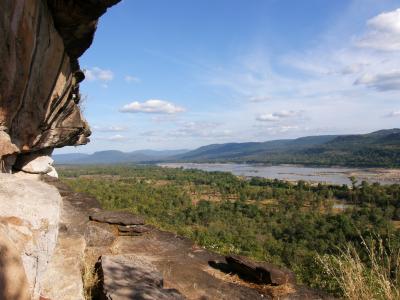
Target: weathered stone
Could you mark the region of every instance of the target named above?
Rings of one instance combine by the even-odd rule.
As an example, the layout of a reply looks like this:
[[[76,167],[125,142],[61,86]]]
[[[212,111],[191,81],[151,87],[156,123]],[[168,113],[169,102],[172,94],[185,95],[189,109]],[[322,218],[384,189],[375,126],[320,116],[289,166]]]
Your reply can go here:
[[[5,174],[0,174],[0,230],[13,242],[20,253],[29,284],[32,295],[36,299],[39,293],[42,281],[43,274],[44,274],[55,247],[58,233],[58,226],[60,218],[61,204],[61,197],[56,189],[42,182],[18,178],[13,175]]]
[[[47,174],[53,170],[52,165],[54,161],[50,156],[40,153],[32,153],[24,155],[19,155],[17,160],[14,166],[15,169],[34,174]]]
[[[232,270],[253,282],[260,284],[264,284],[281,285],[290,283],[291,284],[295,284],[295,278],[294,274],[290,271],[286,269],[279,267],[275,265],[262,262],[253,262],[246,258],[240,256],[233,255],[225,257],[228,265]]]
[[[19,251],[15,246],[13,242],[2,233],[0,231],[0,269],[1,273],[0,280],[0,299],[9,300],[31,300],[30,294],[29,287],[20,255]]]
[[[46,175],[56,178],[58,178],[58,174],[56,170],[53,166],[49,167],[51,168],[50,173],[49,171]]]
[[[151,228],[147,226],[143,225],[136,225],[124,226],[118,225],[118,235],[123,236],[134,236],[141,235],[150,231],[151,231]]]
[[[0,115],[0,161],[2,172],[8,172],[11,168],[3,162],[5,156],[14,154],[35,152],[42,149],[61,147],[67,145],[80,145],[89,142],[88,137],[91,133],[88,125],[82,116],[79,106],[79,83],[84,77],[77,60],[90,45],[97,25],[97,19],[111,6],[115,4],[121,0],[89,0],[85,1],[71,0],[39,0],[35,1],[21,0],[1,0],[0,5]]]
[[[124,226],[133,225],[142,225],[145,223],[143,218],[139,216],[133,214],[129,212],[123,211],[101,211],[91,214],[89,217],[90,220],[100,222],[119,225],[126,225]]]
[[[62,233],[59,236],[55,250],[45,273],[42,279],[41,291],[40,292],[42,298],[50,299],[54,300],[58,299],[67,300],[84,300],[83,284],[82,279],[82,268],[84,255],[84,251],[86,246],[85,239],[81,236]]]
[[[107,255],[101,257],[99,264],[100,279],[102,277],[102,293],[103,299],[124,300],[134,299],[137,300],[148,300],[185,299],[176,289],[164,289],[162,275],[152,264],[141,257],[137,257],[134,255]]]
[[[99,226],[95,224],[89,224],[86,229],[85,234],[85,238],[87,245],[93,247],[106,246],[110,246],[116,238],[116,237],[109,228],[109,230],[108,230]]]

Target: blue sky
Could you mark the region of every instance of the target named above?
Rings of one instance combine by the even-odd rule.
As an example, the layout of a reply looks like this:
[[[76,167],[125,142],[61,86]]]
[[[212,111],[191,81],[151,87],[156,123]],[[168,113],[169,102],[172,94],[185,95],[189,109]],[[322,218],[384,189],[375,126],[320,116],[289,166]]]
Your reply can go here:
[[[362,133],[385,128],[400,127],[400,0],[168,0],[124,0],[101,18],[93,45],[80,59],[81,68],[85,69],[86,79],[81,85],[84,114],[91,125],[93,133],[89,145],[59,149],[56,153],[81,152],[91,153],[95,151],[113,149],[128,151],[140,149],[191,149],[205,144],[231,142],[257,141],[313,135],[340,133]]]

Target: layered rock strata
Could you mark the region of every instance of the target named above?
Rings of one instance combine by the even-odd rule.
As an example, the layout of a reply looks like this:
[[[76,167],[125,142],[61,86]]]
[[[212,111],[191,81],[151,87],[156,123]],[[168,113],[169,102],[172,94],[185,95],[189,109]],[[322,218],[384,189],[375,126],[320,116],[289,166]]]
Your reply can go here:
[[[80,69],[78,59],[91,44],[99,17],[111,6],[121,0],[36,0],[1,0],[0,5],[0,74],[0,168],[2,172],[11,173],[16,162],[25,160],[24,156],[41,151],[51,152],[51,149],[71,145],[82,145],[89,141],[90,130],[80,111],[79,104],[80,99],[79,84],[84,78],[84,74]],[[25,169],[19,163],[18,169]]]

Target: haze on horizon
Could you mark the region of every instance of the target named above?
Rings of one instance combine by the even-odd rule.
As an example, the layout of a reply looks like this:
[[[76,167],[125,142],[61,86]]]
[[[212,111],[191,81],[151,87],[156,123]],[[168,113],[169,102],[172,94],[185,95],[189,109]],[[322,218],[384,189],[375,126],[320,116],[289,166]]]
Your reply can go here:
[[[130,1],[126,0],[111,9],[100,21],[93,45],[80,60],[81,68],[85,69],[86,79],[81,85],[84,113],[92,129],[91,141],[87,146],[59,148],[55,153],[86,152],[114,149],[125,151],[141,149],[190,149],[213,143],[257,141],[327,134],[365,133],[385,128],[399,127],[400,119],[400,4],[398,0],[304,0],[300,1],[280,0],[231,1],[227,0],[167,1],[146,0]]]

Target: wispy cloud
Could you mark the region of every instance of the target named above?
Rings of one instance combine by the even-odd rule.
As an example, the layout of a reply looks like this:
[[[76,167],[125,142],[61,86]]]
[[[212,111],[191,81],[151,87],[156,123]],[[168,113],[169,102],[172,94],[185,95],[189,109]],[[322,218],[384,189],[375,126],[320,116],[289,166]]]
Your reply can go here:
[[[216,138],[227,137],[232,135],[232,130],[220,128],[221,124],[219,123],[207,121],[198,121],[196,122],[185,122],[181,124],[179,128],[171,132],[171,135],[175,137],[193,137],[212,138]]]
[[[86,80],[91,81],[97,81],[108,82],[112,80],[113,80],[114,76],[113,72],[110,70],[105,70],[98,67],[92,67],[94,68],[85,69],[84,72]]]
[[[124,136],[120,134],[114,134],[116,135],[108,136],[100,136],[95,139],[102,140],[110,142],[123,142],[129,140],[129,138]]]
[[[355,81],[355,84],[358,85],[363,84],[371,88],[374,88],[380,91],[400,90],[400,70],[398,71],[378,74],[372,75],[367,73],[362,76]]]
[[[137,83],[141,82],[140,78],[139,78],[135,76],[127,75],[128,76],[124,76],[126,77],[124,78],[126,82],[131,83]]]
[[[384,116],[390,118],[395,118],[393,117],[397,118],[400,117],[400,110],[395,110],[397,111],[393,111],[386,115]]]
[[[256,118],[257,121],[268,122],[276,122],[281,120],[284,119],[293,117],[298,116],[302,113],[298,111],[294,111],[282,110],[282,111],[271,113],[267,113],[258,115]]]
[[[271,97],[267,96],[252,96],[248,98],[250,102],[255,103],[267,102],[271,100]]]
[[[174,114],[186,111],[184,108],[167,101],[163,100],[153,99],[149,99],[148,101],[142,102],[135,101],[123,106],[120,110],[120,112],[129,113],[146,113],[167,114]]]
[[[93,126],[93,129],[99,132],[122,132],[127,130],[127,128],[123,126]]]

